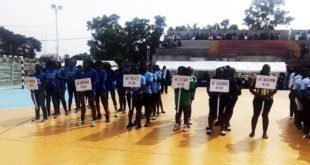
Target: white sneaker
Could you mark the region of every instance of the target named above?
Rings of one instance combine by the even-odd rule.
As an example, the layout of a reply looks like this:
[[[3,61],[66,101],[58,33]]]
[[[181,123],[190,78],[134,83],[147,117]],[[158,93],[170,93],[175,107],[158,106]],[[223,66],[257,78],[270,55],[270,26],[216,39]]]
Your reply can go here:
[[[223,136],[227,135],[225,134],[227,133],[223,130],[219,133]]]
[[[187,125],[184,125],[183,130],[183,132],[187,132],[188,130],[188,129]]]
[[[206,130],[207,134],[211,134],[212,133],[212,129],[208,127]]]
[[[180,125],[179,124],[175,124],[173,130],[174,131],[178,131],[180,129]]]
[[[154,116],[153,115],[152,120],[156,120],[157,118],[158,117]]]

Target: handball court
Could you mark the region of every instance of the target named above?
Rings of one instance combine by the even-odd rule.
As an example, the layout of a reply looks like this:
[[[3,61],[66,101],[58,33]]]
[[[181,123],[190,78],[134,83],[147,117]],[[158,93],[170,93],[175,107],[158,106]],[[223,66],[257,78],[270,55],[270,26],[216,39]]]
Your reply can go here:
[[[127,120],[127,115],[121,114],[117,118],[111,117],[110,124],[100,120],[95,128],[90,127],[90,110],[88,110],[87,120],[85,125],[77,127],[76,122],[80,115],[72,112],[69,116],[62,115],[56,119],[49,119],[46,123],[30,122],[34,115],[34,110],[30,108],[8,109],[1,109],[0,114],[0,164],[58,165],[99,164],[109,165],[148,164],[152,165],[185,164],[197,165],[204,164],[236,164],[240,165],[251,164],[294,165],[299,164],[310,164],[310,139],[302,139],[302,133],[293,126],[292,121],[288,116],[289,106],[288,91],[278,91],[274,98],[274,103],[270,113],[270,123],[268,133],[269,139],[262,139],[262,131],[261,116],[258,123],[255,138],[249,138],[253,96],[247,90],[243,90],[236,105],[231,124],[232,132],[227,132],[226,136],[220,136],[219,128],[215,127],[212,135],[207,135],[205,129],[207,125],[208,105],[208,97],[205,88],[198,88],[193,105],[192,127],[186,132],[173,132],[174,120],[174,96],[173,91],[170,87],[168,94],[163,94],[162,98],[166,113],[161,115],[157,120],[153,120],[151,127],[139,129],[126,130]],[[112,106],[110,102],[110,111]]]

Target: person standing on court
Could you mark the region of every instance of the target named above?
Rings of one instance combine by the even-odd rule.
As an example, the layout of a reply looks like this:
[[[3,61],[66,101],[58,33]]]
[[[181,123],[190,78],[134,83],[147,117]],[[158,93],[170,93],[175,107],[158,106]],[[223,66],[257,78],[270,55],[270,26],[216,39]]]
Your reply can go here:
[[[97,114],[97,118],[99,121],[102,117],[102,115],[100,109],[100,102],[102,103],[105,114],[106,119],[105,122],[110,122],[110,113],[108,107],[108,99],[106,93],[105,80],[106,82],[107,76],[106,72],[107,71],[103,70],[103,65],[101,61],[96,61],[95,64],[96,74],[97,72],[96,91],[95,99]]]
[[[126,112],[126,89],[127,88],[123,87],[123,75],[126,74],[125,70],[124,70],[122,62],[121,64],[120,62],[119,67],[115,72],[116,85],[116,89],[119,97],[119,103],[120,107],[118,111],[119,112],[127,113]]]
[[[304,138],[310,138],[310,133],[309,135],[310,127],[310,80],[309,71],[307,71],[303,80],[302,79],[301,91],[302,89],[303,99],[303,107],[304,105],[303,114],[303,122],[304,126],[303,128]]]
[[[56,64],[57,73],[56,80],[57,92],[56,90],[57,96],[57,105],[59,108],[60,110],[60,103],[61,103],[65,112],[65,115],[67,115],[69,114],[67,108],[67,104],[65,98],[66,85],[67,77],[64,71],[61,67],[61,62],[57,61]]]
[[[40,118],[40,109],[42,109],[43,114],[43,118],[42,122],[46,121],[48,119],[47,110],[45,105],[46,91],[46,87],[48,83],[47,76],[43,73],[42,72],[42,67],[40,64],[36,64],[35,67],[35,73],[31,75],[31,77],[35,77],[37,81],[38,89],[39,90],[31,90],[32,95],[31,95],[35,105],[35,120],[39,120]]]
[[[112,67],[110,63],[107,62],[103,63],[103,69],[106,71],[107,75],[107,79],[105,84],[106,90],[106,94],[108,99],[109,93],[110,93],[114,107],[114,117],[118,117],[118,114],[117,103],[115,95],[116,95],[115,90],[115,73],[112,69]]]
[[[147,64],[143,64],[141,69],[141,73],[144,77],[146,82],[146,84],[143,91],[143,103],[145,110],[145,114],[146,122],[144,126],[147,127],[149,127],[151,123],[150,121],[151,111],[152,95],[152,91],[151,87],[153,80],[153,75],[150,71],[149,73],[149,68]]]
[[[217,117],[219,118],[219,123],[221,127],[221,132],[219,133],[223,136],[227,135],[226,134],[224,126],[225,123],[223,119],[225,115],[224,110],[226,103],[225,95],[228,95],[218,92],[214,92],[210,91],[210,81],[208,81],[207,86],[207,90],[209,97],[209,111],[208,122],[208,126],[206,129],[206,133],[208,134],[212,134],[213,130],[214,121],[218,118]],[[222,67],[218,68],[217,68],[215,72],[216,72],[214,77],[212,78],[215,79],[224,79],[224,68]],[[218,103],[218,99],[220,99],[219,105]]]
[[[96,115],[95,100],[95,96],[96,92],[95,89],[97,80],[97,76],[96,72],[92,67],[93,62],[90,60],[84,60],[83,63],[83,69],[79,71],[79,72],[77,75],[77,79],[84,79],[89,78],[91,82],[91,86],[92,88],[93,89],[81,92],[80,91],[81,110],[81,119],[78,121],[77,126],[80,126],[84,124],[85,122],[86,105],[85,100],[86,99],[88,100],[88,104],[90,107],[92,116],[92,120],[91,127],[95,127],[96,125],[96,119],[97,119]]]
[[[193,89],[192,87],[190,91],[191,93],[191,100],[192,98],[191,104],[193,100],[194,100],[197,86],[197,79],[195,75],[194,74],[193,75],[194,71],[192,67],[188,67],[189,74],[191,77],[192,82],[193,80]],[[193,124],[191,122],[192,109],[192,105],[190,105],[189,109],[190,107],[189,112],[188,125],[189,125]]]
[[[234,107],[238,99],[238,96],[241,95],[241,89],[242,91],[241,83],[236,77],[235,75],[236,71],[234,68],[229,68],[227,75],[229,77],[227,77],[229,81],[230,88],[228,98],[228,102],[226,106],[225,126],[225,130],[227,131],[231,131],[231,128],[230,121],[232,117],[233,113]]]
[[[250,138],[255,136],[255,131],[258,119],[261,112],[262,111],[263,134],[262,136],[264,139],[268,139],[267,131],[269,123],[269,118],[268,116],[273,103],[273,95],[278,91],[275,89],[271,89],[257,88],[255,87],[256,79],[255,77],[250,87],[250,92],[254,95],[253,104],[253,114],[251,122],[251,127],[252,129],[250,135],[249,133]],[[271,68],[268,64],[265,64],[259,74],[259,75],[270,76],[270,72]]]
[[[48,116],[52,115],[51,114],[50,105],[51,99],[53,104],[54,109],[54,113],[53,114],[56,119],[59,114],[59,107],[57,102],[56,91],[57,90],[56,85],[56,79],[57,73],[55,61],[49,60],[46,63],[45,73],[47,77],[48,81],[48,85],[46,86],[46,90],[47,94],[46,97],[46,101]]]
[[[162,74],[161,83],[161,93],[164,93],[164,91],[167,95],[168,91],[168,86],[170,82],[170,72],[167,68],[166,70],[166,66],[163,66]]]
[[[77,74],[79,70],[76,66],[75,68],[75,62],[72,58],[71,60],[70,58],[68,67],[65,67],[64,71],[68,79],[67,82],[68,93],[69,97],[68,104],[68,109],[70,113],[71,109],[71,108],[73,96],[74,96],[76,107],[76,111],[77,113],[80,108],[80,103],[79,99],[78,94],[76,91],[75,84],[76,74]]]

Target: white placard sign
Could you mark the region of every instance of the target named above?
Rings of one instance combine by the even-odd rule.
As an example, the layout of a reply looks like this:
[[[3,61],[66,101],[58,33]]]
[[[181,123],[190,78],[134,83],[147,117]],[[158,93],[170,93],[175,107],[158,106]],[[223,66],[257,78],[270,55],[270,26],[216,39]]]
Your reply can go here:
[[[123,87],[141,87],[141,77],[140,75],[132,74],[124,74],[123,77]]]
[[[273,76],[269,76],[257,75],[256,80],[255,88],[271,89],[276,89],[277,81],[277,77]]]
[[[75,82],[76,91],[80,91],[79,92],[83,91],[87,91],[92,90],[92,88],[91,79],[89,78],[86,78],[82,79],[76,79]]]
[[[172,78],[172,87],[176,89],[178,88],[182,88],[188,90],[189,90],[190,82],[190,76],[183,76],[177,75],[173,75]]]
[[[25,77],[25,79],[24,80],[26,89],[31,90],[38,90],[38,88],[37,79],[34,77]]]
[[[210,82],[210,92],[215,92],[228,93],[229,91],[229,80],[213,79],[211,79]]]

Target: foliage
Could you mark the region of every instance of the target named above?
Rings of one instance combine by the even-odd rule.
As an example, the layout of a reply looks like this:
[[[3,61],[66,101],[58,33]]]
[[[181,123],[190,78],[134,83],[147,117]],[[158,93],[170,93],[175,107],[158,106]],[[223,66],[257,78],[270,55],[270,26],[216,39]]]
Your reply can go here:
[[[253,1],[250,7],[246,10],[245,9],[245,13],[244,24],[248,26],[250,30],[273,30],[279,25],[285,25],[290,23],[293,19],[294,18],[286,15],[290,12],[281,9],[281,7],[285,4],[284,0],[253,0]]]
[[[14,55],[32,58],[34,58],[37,52],[41,51],[41,42],[36,39],[32,37],[26,37],[22,35],[18,34],[15,34],[7,29],[3,28],[5,27],[0,27],[0,54],[5,55]]]
[[[155,16],[155,23],[150,25],[150,20],[144,19],[135,18],[131,21],[126,21],[124,29],[118,22],[120,17],[114,14],[109,16],[104,15],[101,17],[97,17],[92,20],[87,22],[88,30],[92,31],[93,40],[87,41],[91,51],[91,56],[96,59],[113,60],[125,60],[133,62],[146,61],[147,46],[148,48],[149,46],[150,54],[151,55],[155,53],[155,49],[159,47],[160,42],[160,38],[162,35],[166,26],[165,17],[159,16]]]
[[[92,58],[89,54],[85,53],[83,53],[81,54],[74,55],[70,58],[72,59],[79,60],[92,59]]]
[[[102,17],[98,17],[94,18],[93,19],[92,21],[88,21],[87,24],[88,30],[91,30],[92,32],[93,39],[87,42],[90,47],[91,56],[95,59],[98,60],[102,60],[113,59],[117,56],[124,56],[126,51],[127,34],[126,33],[122,27],[118,22],[119,18],[121,18],[117,15],[113,14],[109,16],[103,15]]]

